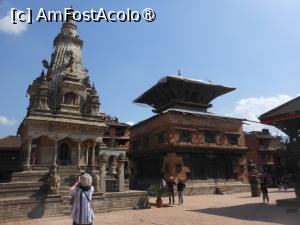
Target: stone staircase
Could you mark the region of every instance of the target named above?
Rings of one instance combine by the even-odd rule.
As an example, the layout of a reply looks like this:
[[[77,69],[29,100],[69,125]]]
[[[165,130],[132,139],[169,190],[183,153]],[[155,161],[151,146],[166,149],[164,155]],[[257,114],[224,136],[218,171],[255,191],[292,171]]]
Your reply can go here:
[[[72,205],[70,201],[71,201],[71,196],[69,196],[69,192],[70,188],[75,182],[78,176],[80,176],[83,171],[79,170],[76,164],[76,166],[70,165],[72,166],[59,166],[58,169],[58,174],[60,177],[61,181],[60,188],[60,192],[62,200],[62,211],[64,215],[70,215]]]
[[[0,199],[7,198],[25,197],[26,198],[37,198],[40,196],[45,196],[46,193],[48,188],[47,182],[48,176],[48,170],[43,170],[39,171],[29,170],[31,171],[27,171],[17,172],[13,173],[10,182],[0,183]]]

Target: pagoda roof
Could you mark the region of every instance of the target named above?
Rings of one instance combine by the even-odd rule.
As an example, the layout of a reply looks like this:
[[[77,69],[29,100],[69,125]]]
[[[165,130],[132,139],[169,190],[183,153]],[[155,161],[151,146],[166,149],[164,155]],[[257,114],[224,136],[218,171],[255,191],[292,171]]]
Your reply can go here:
[[[160,116],[167,113],[172,112],[192,115],[203,118],[212,118],[217,119],[221,121],[230,121],[237,124],[244,123],[242,122],[246,120],[245,119],[226,116],[221,115],[209,112],[194,111],[182,109],[177,109],[171,108],[167,110],[166,110],[160,114],[157,114],[151,117],[137,123],[131,126],[131,128],[137,127],[150,121],[151,121]],[[225,133],[232,134],[237,134],[239,133],[233,132],[227,132]]]
[[[208,108],[212,106],[210,103],[213,100],[218,97],[234,90],[235,88],[217,85],[199,80],[192,79],[180,76],[168,75],[159,80],[156,84],[132,102],[136,103],[147,104],[155,109],[154,112],[159,113],[173,107],[185,109],[189,109],[203,111],[207,111]]]
[[[272,124],[272,123],[276,122],[300,117],[300,96],[297,97],[271,110],[261,115],[259,118],[262,123]]]

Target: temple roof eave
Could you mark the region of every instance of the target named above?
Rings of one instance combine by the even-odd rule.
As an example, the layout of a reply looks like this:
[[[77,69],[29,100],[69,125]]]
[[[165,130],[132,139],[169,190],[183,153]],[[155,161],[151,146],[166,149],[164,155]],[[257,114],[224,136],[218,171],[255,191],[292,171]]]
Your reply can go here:
[[[154,115],[151,117],[141,121],[131,126],[130,129],[132,129],[140,126],[149,122],[163,114],[165,114],[171,112],[186,114],[194,115],[196,116],[208,118],[214,118],[222,120],[227,120],[237,124],[241,124],[244,119],[231,117],[225,116],[207,112],[196,111],[177,109],[169,109],[159,114]]]
[[[281,120],[285,118],[279,118],[281,117],[288,116],[288,117],[294,114],[300,113],[300,96],[297,97],[291,100],[272,109],[259,116],[259,120],[263,122],[264,121],[266,121],[270,119],[274,119],[277,118]]]
[[[154,108],[159,112],[163,110],[160,109],[165,109],[174,105],[190,105],[195,107],[207,109],[212,105],[208,104],[214,99],[222,95],[235,90],[235,88],[228,87],[204,82],[183,77],[175,76],[167,76],[159,80],[159,82],[145,92],[134,100],[133,102],[136,103],[146,104]]]
[[[57,118],[38,116],[28,116],[25,120],[27,121],[25,122],[32,121],[50,122],[63,123],[67,123],[80,125],[89,126],[103,127],[107,127],[107,124],[106,126],[105,122],[92,121],[84,120],[71,119],[67,118]]]

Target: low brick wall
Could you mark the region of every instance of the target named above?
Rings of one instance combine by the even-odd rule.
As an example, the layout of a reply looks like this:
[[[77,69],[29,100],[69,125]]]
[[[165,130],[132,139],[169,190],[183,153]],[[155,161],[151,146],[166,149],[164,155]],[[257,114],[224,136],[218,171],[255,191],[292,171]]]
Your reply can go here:
[[[63,208],[64,206],[62,197],[59,195],[52,195],[45,198],[26,198],[22,197],[8,198],[4,198],[0,199],[0,222],[10,221],[28,218],[31,219],[54,216],[59,216],[63,215]],[[116,210],[132,209],[136,206],[147,197],[147,192],[141,191],[129,191],[125,192],[121,192],[98,194],[97,192],[93,197],[93,206],[94,212],[104,212]]]
[[[205,184],[207,185],[199,184],[187,185],[184,191],[184,195],[200,195],[211,194],[215,194],[217,188],[224,190],[224,194],[233,193],[246,192],[250,192],[250,185],[248,184],[238,183],[236,184],[223,184],[219,185],[215,184]]]
[[[110,211],[124,209],[131,209],[136,206],[140,204],[147,196],[147,192],[143,191],[128,191],[124,192],[104,193],[105,201],[106,211]],[[101,212],[95,208],[96,212]]]
[[[60,196],[55,196],[55,197],[35,199],[36,198],[12,198],[0,199],[0,214],[1,222],[6,221],[22,219],[28,218],[33,219],[37,218],[62,215],[61,204],[62,206],[62,200]]]

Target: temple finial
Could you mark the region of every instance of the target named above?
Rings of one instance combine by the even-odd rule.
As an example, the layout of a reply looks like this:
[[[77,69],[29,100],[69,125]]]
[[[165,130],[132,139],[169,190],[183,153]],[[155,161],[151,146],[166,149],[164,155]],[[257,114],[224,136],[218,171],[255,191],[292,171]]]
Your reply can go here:
[[[178,72],[178,76],[181,76],[181,72],[179,68]]]

